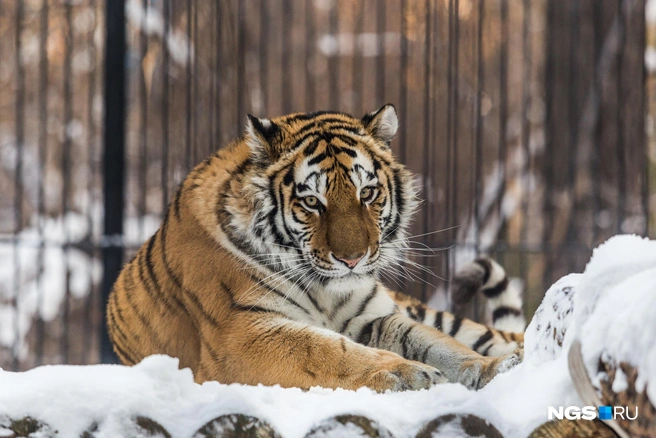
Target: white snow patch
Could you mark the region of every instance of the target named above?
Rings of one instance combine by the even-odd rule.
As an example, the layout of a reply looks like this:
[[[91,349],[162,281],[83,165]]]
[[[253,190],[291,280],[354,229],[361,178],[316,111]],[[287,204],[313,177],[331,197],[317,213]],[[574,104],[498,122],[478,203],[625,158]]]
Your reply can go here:
[[[656,241],[636,236],[617,236],[610,239],[595,250],[585,272],[575,298],[574,319],[577,337],[581,340],[583,357],[590,375],[595,377],[599,356],[614,363],[626,362],[639,369],[637,385],[639,392],[647,384],[647,394],[652,403],[656,404]],[[595,383],[606,376],[598,375]]]

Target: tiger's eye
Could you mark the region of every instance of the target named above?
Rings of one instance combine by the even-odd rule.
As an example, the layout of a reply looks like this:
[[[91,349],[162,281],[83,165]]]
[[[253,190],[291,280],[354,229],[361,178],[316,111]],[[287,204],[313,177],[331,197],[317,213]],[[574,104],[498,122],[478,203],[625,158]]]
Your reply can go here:
[[[360,195],[361,200],[366,201],[370,200],[374,192],[374,190],[373,189],[369,187],[366,187],[361,190]]]
[[[318,199],[314,196],[308,196],[304,198],[304,203],[309,207],[316,207],[318,203]]]

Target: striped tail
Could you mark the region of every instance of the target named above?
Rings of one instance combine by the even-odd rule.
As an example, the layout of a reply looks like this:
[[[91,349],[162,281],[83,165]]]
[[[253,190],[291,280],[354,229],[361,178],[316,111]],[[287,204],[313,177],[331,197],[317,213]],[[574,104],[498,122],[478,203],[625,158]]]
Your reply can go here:
[[[454,304],[461,305],[468,303],[474,296],[479,291],[486,296],[489,308],[492,315],[492,326],[496,329],[511,332],[520,333],[524,331],[526,324],[522,308],[522,292],[517,280],[509,281],[505,271],[501,266],[489,257],[484,256],[465,265],[457,272],[453,281],[452,297]]]

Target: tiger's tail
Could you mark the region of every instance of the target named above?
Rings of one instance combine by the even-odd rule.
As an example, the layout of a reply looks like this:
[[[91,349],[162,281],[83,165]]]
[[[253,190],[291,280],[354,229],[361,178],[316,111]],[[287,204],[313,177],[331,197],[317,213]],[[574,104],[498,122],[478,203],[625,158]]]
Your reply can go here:
[[[455,304],[460,305],[468,303],[479,290],[485,296],[492,316],[492,326],[496,329],[509,332],[522,333],[526,325],[522,304],[522,291],[515,281],[510,281],[504,269],[496,262],[487,256],[483,256],[465,265],[457,272],[453,281],[452,299]]]

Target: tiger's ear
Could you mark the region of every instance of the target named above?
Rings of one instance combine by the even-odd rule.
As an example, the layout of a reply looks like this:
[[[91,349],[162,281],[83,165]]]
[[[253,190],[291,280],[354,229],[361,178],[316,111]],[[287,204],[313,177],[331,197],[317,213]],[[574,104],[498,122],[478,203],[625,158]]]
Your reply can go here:
[[[398,127],[398,117],[394,105],[390,104],[387,104],[378,110],[368,114],[362,118],[362,123],[369,134],[389,146],[397,131]]]
[[[266,163],[270,163],[276,160],[279,156],[280,150],[281,132],[280,127],[267,118],[256,118],[248,113],[248,121],[246,125],[246,142],[251,150],[253,157],[257,160]]]

